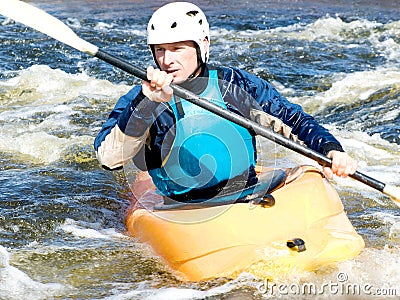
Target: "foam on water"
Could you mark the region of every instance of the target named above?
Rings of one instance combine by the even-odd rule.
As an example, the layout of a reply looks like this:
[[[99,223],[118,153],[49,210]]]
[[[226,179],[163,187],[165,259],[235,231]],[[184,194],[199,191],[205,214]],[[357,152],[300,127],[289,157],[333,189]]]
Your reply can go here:
[[[35,163],[49,163],[59,160],[72,145],[88,146],[92,144],[93,138],[92,131],[99,127],[90,128],[81,123],[73,122],[77,117],[85,120],[92,109],[100,106],[106,109],[110,109],[117,98],[128,90],[128,86],[120,85],[114,85],[108,81],[95,79],[83,73],[71,75],[59,70],[55,70],[43,65],[35,65],[25,70],[21,71],[19,75],[6,81],[0,82],[1,99],[0,114],[0,151],[12,153],[19,153],[28,157]]]
[[[0,81],[0,87],[6,91],[2,97],[2,101],[6,100],[8,105],[16,105],[21,104],[25,105],[32,104],[32,106],[47,104],[59,104],[75,100],[88,95],[102,97],[109,100],[115,100],[116,97],[127,91],[128,87],[121,85],[114,85],[110,82],[106,80],[99,80],[89,76],[84,73],[70,74],[58,69],[52,69],[45,65],[34,65],[26,69],[21,71],[19,75],[6,81]]]
[[[343,146],[351,152],[351,155],[354,155],[356,159],[360,160],[372,165],[379,164],[389,167],[395,167],[398,162],[398,154],[400,150],[400,145],[393,143],[391,143],[381,138],[379,134],[371,135],[358,131],[351,131],[347,129],[339,129],[333,125],[324,125],[333,135],[337,136]]]
[[[264,280],[262,281],[247,273],[242,273],[235,279],[219,285],[202,290],[194,283],[179,287],[172,287],[150,288],[147,283],[142,283],[137,289],[127,292],[117,292],[113,295],[102,299],[111,300],[143,299],[150,300],[177,299],[183,300],[196,299],[217,299],[221,297],[225,299],[267,299],[271,298],[286,299],[331,299],[335,298],[347,299],[352,298],[356,299],[380,295],[384,295],[390,298],[396,298],[400,293],[399,281],[400,275],[397,267],[399,263],[399,249],[377,249],[367,248],[356,258],[313,272],[298,272],[281,278]]]
[[[105,300],[121,300],[136,299],[155,300],[174,299],[178,300],[201,299],[207,299],[218,296],[227,295],[239,286],[250,288],[254,289],[258,282],[251,274],[244,273],[237,276],[239,277],[226,283],[206,290],[200,290],[195,288],[187,287],[163,287],[158,289],[150,288],[145,284],[136,290],[125,293],[119,293],[113,296],[102,298]]]
[[[396,248],[386,248],[382,249],[366,248],[356,259],[339,264],[339,271],[345,272],[352,275],[352,282],[357,282],[366,284],[370,284],[377,288],[384,287],[397,289],[397,296],[399,295],[400,291],[399,287],[400,275],[398,268],[400,261],[400,249]]]
[[[257,30],[250,29],[238,31],[234,29],[221,28],[217,29],[212,28],[211,35],[220,38],[224,38],[237,40],[242,39],[246,40],[247,39],[262,38],[266,40],[277,37],[282,38],[304,40],[312,41],[319,40],[327,42],[328,41],[345,41],[347,42],[352,39],[357,40],[362,38],[365,39],[366,34],[373,37],[374,30],[378,28],[382,28],[389,31],[385,33],[396,33],[399,28],[398,21],[389,23],[384,25],[380,23],[363,19],[348,22],[339,16],[331,16],[327,15],[309,23],[305,23],[301,22],[291,25],[269,29]]]
[[[95,239],[111,239],[116,238],[121,239],[125,239],[128,237],[118,232],[113,228],[102,228],[102,224],[96,223],[90,223],[81,221],[77,221],[70,219],[66,219],[64,223],[58,227],[65,232],[73,235],[80,238]]]
[[[328,41],[345,41],[347,42],[352,39],[357,39],[364,35],[367,30],[369,32],[383,24],[366,20],[358,20],[347,22],[345,21],[339,16],[332,17],[328,15],[326,17],[320,18],[314,22],[309,24],[304,24],[300,23],[286,27],[273,30],[280,33],[287,32],[287,38],[304,39],[311,41],[317,40]]]
[[[13,216],[13,224],[0,230],[8,244],[19,238],[17,246],[29,242],[26,248],[9,250],[22,258],[15,265],[4,247],[0,247],[0,299],[46,299],[75,297],[85,299],[101,298],[103,294],[109,299],[170,299],[269,298],[256,289],[261,282],[246,273],[233,280],[194,284],[182,282],[159,267],[153,260],[137,251],[143,244],[136,245],[117,229],[123,221],[123,217],[110,220],[108,214],[102,215],[100,206],[107,205],[113,210],[120,199],[111,191],[116,181],[95,166],[91,172],[69,177],[60,171],[49,184],[60,183],[51,189],[39,183],[42,172],[33,172],[36,181],[29,183],[30,173],[17,172],[9,181],[24,182],[12,188],[24,198],[30,189],[39,187],[44,191],[38,201],[47,201],[60,210],[53,211],[44,206],[47,227],[37,237],[29,226],[34,220],[25,221],[26,215],[41,218],[41,214],[35,215],[37,203],[22,207],[24,200],[4,198],[9,205],[15,205],[14,209],[7,207],[8,216]],[[270,57],[280,59],[288,55],[288,60],[276,66],[275,73],[293,71],[286,64],[294,68],[311,67],[312,81],[321,79],[323,89],[306,89],[302,83],[295,87],[276,77],[275,84],[290,100],[302,104],[310,114],[320,114],[323,123],[328,107],[343,106],[347,111],[355,102],[362,106],[374,100],[374,93],[390,88],[399,90],[400,82],[399,68],[400,54],[399,41],[400,21],[378,22],[372,14],[368,19],[349,13],[349,18],[334,14],[315,17],[315,13],[305,14],[297,19],[281,18],[276,22],[268,15],[243,16],[249,12],[243,10],[235,21],[222,20],[228,24],[218,29],[211,24],[211,58],[228,56],[227,63],[264,74],[269,65],[261,60]],[[20,71],[2,71],[4,80],[0,82],[0,151],[20,160],[45,164],[62,160],[70,149],[81,148],[93,156],[92,141],[118,97],[125,93],[130,87],[93,78],[106,69],[99,70],[95,58],[83,62],[78,54],[43,40],[30,32],[23,32],[23,36],[29,38],[25,45],[9,42],[18,30],[11,20],[5,19],[1,23],[7,36],[4,46],[8,52],[15,52],[13,69],[26,68]],[[383,195],[354,180],[335,178],[333,183],[343,198],[345,208],[357,230],[366,239],[367,247],[357,258],[314,272],[300,273],[277,279],[276,283],[298,284],[312,282],[319,286],[330,280],[336,283],[339,272],[348,275],[347,283],[370,284],[376,287],[396,288],[400,282],[399,259],[400,222],[397,208]],[[326,126],[340,141],[348,152],[360,161],[360,171],[385,182],[400,186],[399,144],[382,138],[379,133],[369,134],[360,127],[362,112],[355,119],[350,116],[343,117],[346,127],[336,120],[326,120]],[[122,13],[113,11],[119,4],[113,2],[112,8],[103,9],[94,17],[79,3],[79,16],[66,18],[69,26],[100,45],[118,48],[117,53],[133,51],[141,62],[149,62],[151,58],[145,45],[139,46],[139,41],[145,43],[145,26],[138,26],[138,19],[122,17]],[[314,162],[276,145],[268,148],[281,167]],[[380,107],[364,108],[378,110],[377,118],[389,123],[399,115],[399,109],[395,99],[378,105],[390,105],[389,111],[379,111]],[[333,67],[327,71],[317,60],[330,60],[327,56],[320,56],[320,47],[333,47],[336,54],[343,54],[345,58],[333,60]],[[84,194],[83,200],[74,202],[67,196],[69,206],[61,206],[56,200],[59,194],[69,193],[68,189]],[[62,69],[70,67],[78,74],[70,74],[42,65],[25,66],[37,63],[58,63]],[[58,3],[52,9],[60,13],[74,4],[71,2]],[[72,189],[80,181],[88,182],[92,190],[84,188]],[[303,299],[332,298],[328,295],[306,295]],[[65,283],[76,284],[75,294],[71,295]],[[301,65],[301,60],[310,52],[312,60]],[[337,70],[335,64],[346,64],[350,67]],[[129,1],[122,1],[124,14]],[[241,22],[248,28],[262,28],[241,30]],[[345,57],[358,51],[360,56]],[[293,295],[276,295],[283,299]],[[2,180],[13,176],[10,171]],[[109,73],[103,76],[115,75],[115,69]],[[219,17],[211,8],[212,17]],[[359,61],[365,65],[357,69]],[[143,10],[137,10],[143,19]],[[97,9],[98,2],[90,8]],[[242,56],[232,58],[232,53]],[[50,277],[51,271],[58,275]],[[118,265],[119,271],[113,269]]]
[[[10,255],[4,247],[0,245],[0,299],[14,300],[27,299],[37,300],[42,299],[49,299],[66,292],[66,287],[57,283],[43,283],[33,280],[25,273],[17,268],[10,265]]]
[[[369,71],[356,72],[348,74],[335,74],[330,88],[326,91],[311,96],[295,97],[289,99],[300,104],[305,108],[314,113],[321,111],[331,104],[342,103],[351,104],[355,102],[361,102],[368,99],[372,94],[384,88],[389,87],[398,86],[400,90],[400,71],[398,67],[387,67]]]
[[[0,151],[15,153],[20,153],[22,160],[25,154],[27,159],[33,163],[48,164],[61,159],[68,148],[73,145],[85,145],[89,144],[91,140],[90,137],[72,137],[67,139],[58,137],[42,132],[36,132],[32,133],[26,133],[15,137],[11,137],[6,135],[0,134]]]

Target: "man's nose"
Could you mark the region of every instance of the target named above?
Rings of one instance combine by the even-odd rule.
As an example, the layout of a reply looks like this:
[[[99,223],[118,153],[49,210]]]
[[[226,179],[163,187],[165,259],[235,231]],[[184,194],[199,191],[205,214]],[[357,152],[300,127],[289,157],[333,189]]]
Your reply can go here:
[[[169,65],[173,60],[173,53],[171,51],[167,50],[166,50],[164,54],[164,64]]]

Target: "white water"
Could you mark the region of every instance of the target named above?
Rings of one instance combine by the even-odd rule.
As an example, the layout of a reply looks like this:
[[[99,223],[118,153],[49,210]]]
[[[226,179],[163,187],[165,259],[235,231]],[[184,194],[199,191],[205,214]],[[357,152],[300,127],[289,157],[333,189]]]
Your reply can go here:
[[[59,226],[59,229],[78,238],[89,239],[111,239],[116,238],[121,239],[125,239],[128,237],[118,232],[113,228],[103,228],[100,223],[89,223],[81,221],[76,221],[71,219],[67,219],[63,224]]]
[[[374,93],[385,88],[394,87],[400,87],[400,67],[392,66],[369,71],[357,72],[349,74],[335,74],[332,79],[333,83],[331,87],[326,91],[317,94],[313,96],[294,97],[289,100],[301,104],[304,108],[312,109],[312,114],[321,111],[328,106],[333,104],[342,103],[350,104],[366,100]],[[391,112],[392,115],[386,117],[391,118],[399,114],[399,109]]]
[[[56,283],[41,283],[30,278],[27,274],[10,264],[10,253],[2,246],[0,246],[0,299],[15,300],[28,299],[36,300],[53,298],[55,296],[64,294],[66,289],[63,285]]]
[[[94,137],[88,134],[76,135],[83,128],[78,124],[71,124],[71,119],[75,112],[87,106],[86,98],[96,98],[107,103],[107,108],[111,108],[116,98],[127,90],[126,86],[115,85],[88,77],[84,74],[72,75],[43,66],[36,66],[21,72],[20,76],[5,82],[1,83],[2,89],[7,89],[12,94],[28,88],[32,91],[26,99],[10,99],[0,114],[1,130],[0,151],[18,154],[20,159],[32,160],[41,164],[48,164],[64,158],[69,147],[76,145],[91,145]],[[400,280],[399,261],[400,254],[398,248],[385,247],[381,249],[367,247],[361,255],[354,259],[338,265],[336,269],[323,271],[323,277],[318,273],[308,273],[282,279],[277,283],[301,285],[302,282],[313,282],[321,287],[328,278],[335,278],[339,272],[345,272],[349,277],[348,283],[369,284],[379,288],[396,288]],[[395,185],[400,185],[399,145],[387,142],[376,135],[372,136],[356,131],[340,130],[331,125],[328,127],[339,139],[349,153],[360,160],[360,168],[369,175]],[[303,102],[320,110],[324,104],[339,101],[350,101],[354,98],[360,99],[367,93],[371,93],[385,86],[399,82],[399,72],[382,70],[349,75],[336,81],[330,90],[314,97],[291,99],[299,103]],[[201,299],[225,295],[241,286],[255,289],[255,295],[263,295],[257,290],[258,280],[244,273],[240,278],[221,286],[201,291],[197,287],[191,288],[174,287],[155,289],[151,286],[141,288],[125,293],[118,292],[116,296],[112,296],[104,299]],[[9,264],[9,254],[3,247],[2,254],[3,265],[1,272],[0,296],[7,295],[8,299],[20,299],[29,295],[30,299],[47,299],[64,291],[66,287],[60,284],[44,283],[33,280],[25,273]],[[121,234],[112,229],[101,228],[99,224],[86,224],[68,219],[59,229],[80,239],[100,239],[121,238]],[[375,205],[390,206],[391,202],[380,194],[352,180],[337,179],[336,187],[340,191],[347,188],[375,202]],[[383,233],[391,245],[398,244],[400,233],[400,219],[392,213],[369,213],[358,217],[375,218],[387,223],[387,232]],[[316,164],[311,161],[284,149],[276,147],[277,163],[286,166],[290,161],[292,165],[305,163]],[[35,114],[48,113],[42,122],[20,126],[27,120],[33,120]],[[57,127],[72,134],[67,137],[58,137],[51,132]],[[48,78],[58,78],[53,84]],[[369,80],[361,80],[365,75]],[[274,294],[279,297],[288,296]]]
[[[128,90],[127,86],[112,84],[108,81],[94,79],[83,73],[74,75],[68,74],[60,70],[55,70],[43,65],[35,65],[22,71],[18,76],[6,81],[0,82],[0,88],[5,91],[5,96],[0,107],[0,151],[25,155],[25,159],[40,163],[49,164],[62,158],[70,147],[74,145],[83,146],[92,144],[93,140],[92,132],[99,128],[83,128],[84,124],[72,123],[73,119],[84,115],[86,110],[90,110],[92,105],[100,101],[105,109],[111,110],[115,99]]]
[[[95,135],[118,97],[130,88],[125,85],[117,85],[104,80],[99,80],[84,73],[72,75],[43,65],[35,65],[18,73],[16,77],[0,82],[0,151],[11,155],[21,161],[47,166],[65,159],[73,147],[83,148],[88,154],[94,156],[91,147]],[[399,45],[393,38],[400,33],[400,20],[384,24],[363,20],[346,23],[340,17],[325,16],[310,24],[301,24],[270,30],[251,31],[219,30],[212,28],[212,34],[217,43],[226,45],[226,52],[232,43],[265,42],[277,36],[295,40],[320,41],[329,42],[355,40],[345,47],[357,47],[356,42],[363,38],[370,43],[389,61],[388,65],[374,69],[344,74],[332,74],[332,85],[328,90],[301,97],[290,97],[293,91],[282,86],[277,86],[290,100],[303,105],[310,113],[317,113],[336,103],[348,104],[365,101],[372,94],[382,89],[400,86]],[[367,241],[367,247],[361,255],[354,259],[340,264],[336,267],[308,273],[296,274],[281,279],[278,283],[293,284],[312,282],[320,287],[329,280],[337,282],[338,273],[347,273],[348,283],[369,284],[376,288],[396,288],[399,296],[400,268],[400,222],[398,210],[388,198],[360,183],[347,179],[336,179],[335,186],[349,204],[358,211],[353,217]],[[357,120],[348,120],[355,125],[351,128],[340,128],[334,124],[326,125],[340,141],[348,152],[360,161],[360,170],[387,183],[400,186],[400,145],[383,140],[378,133],[371,136],[359,130]],[[134,286],[128,284],[124,291],[116,281],[114,295],[102,299],[203,299],[209,297],[221,297],[239,290],[250,290],[254,297],[263,297],[256,287],[261,283],[248,274],[243,274],[238,278],[227,283],[204,289],[194,284],[168,284],[164,287],[156,286],[150,278]],[[0,246],[0,299],[50,299],[60,295],[68,295],[69,286],[51,282],[45,277],[35,279],[12,259],[13,252]],[[126,238],[124,234],[113,228],[94,222],[83,222],[70,217],[54,228],[67,238],[72,237],[85,244],[99,240],[116,241]],[[283,166],[313,162],[280,147],[273,147],[277,164]],[[117,28],[115,23],[98,22],[96,29],[104,32],[120,30],[143,37],[143,32],[134,28]],[[379,118],[393,120],[400,112],[399,106]],[[80,122],[87,117],[97,117],[100,110],[102,117],[92,122]],[[70,19],[77,29],[82,27],[78,20]],[[376,227],[362,226],[376,221],[381,225]],[[329,298],[334,295],[324,294],[318,298]],[[287,299],[289,295],[274,295]],[[379,242],[374,241],[375,236],[379,236]],[[246,47],[242,47],[243,54],[247,51]],[[20,231],[19,227],[15,226],[15,232]],[[345,300],[350,295],[341,295]]]

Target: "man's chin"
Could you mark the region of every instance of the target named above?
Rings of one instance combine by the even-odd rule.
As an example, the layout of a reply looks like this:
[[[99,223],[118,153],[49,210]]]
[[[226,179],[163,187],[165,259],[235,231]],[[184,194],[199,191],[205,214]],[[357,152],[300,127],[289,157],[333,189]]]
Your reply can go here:
[[[184,78],[184,79],[180,77],[175,77],[173,80],[173,84],[177,84],[178,85],[186,81],[187,78]]]

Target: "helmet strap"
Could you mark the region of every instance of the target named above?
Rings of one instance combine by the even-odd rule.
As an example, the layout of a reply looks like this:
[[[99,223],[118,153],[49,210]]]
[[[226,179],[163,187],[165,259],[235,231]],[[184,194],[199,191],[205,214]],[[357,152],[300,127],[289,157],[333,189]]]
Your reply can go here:
[[[154,45],[150,45],[151,53],[152,51],[153,60],[158,68],[161,69],[156,59],[155,51],[154,49]]]
[[[201,68],[203,67],[203,63],[201,62],[200,61],[197,67],[194,71],[188,78],[188,80],[193,79]]]
[[[197,58],[198,65],[196,69],[194,71],[188,78],[189,80],[195,77],[198,72],[203,66],[203,61],[199,45],[196,43],[194,43],[196,48]]]

